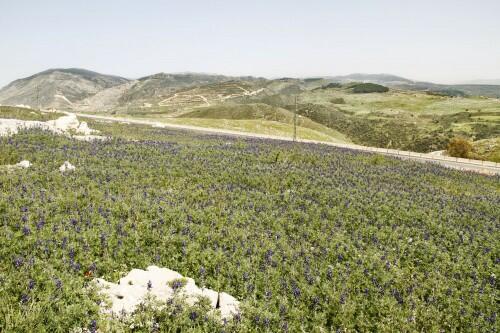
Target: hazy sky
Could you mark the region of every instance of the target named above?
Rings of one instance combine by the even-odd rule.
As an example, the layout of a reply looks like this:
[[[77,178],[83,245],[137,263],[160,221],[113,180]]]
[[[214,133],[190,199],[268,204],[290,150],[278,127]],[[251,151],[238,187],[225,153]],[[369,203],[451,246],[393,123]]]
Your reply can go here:
[[[478,79],[500,79],[500,0],[421,0],[417,1],[395,0],[257,0],[252,1],[226,0],[184,1],[154,0],[131,1],[97,0],[74,1],[64,0],[0,0],[0,87],[12,80],[54,67],[78,67],[132,78],[159,72],[180,72],[187,71],[272,77],[291,76],[337,75],[355,72],[396,74],[415,79],[449,83]]]

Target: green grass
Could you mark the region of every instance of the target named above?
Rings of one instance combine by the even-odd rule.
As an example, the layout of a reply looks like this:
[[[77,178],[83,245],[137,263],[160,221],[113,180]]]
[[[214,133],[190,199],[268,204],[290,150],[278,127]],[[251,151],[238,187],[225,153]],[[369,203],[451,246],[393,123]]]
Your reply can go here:
[[[201,127],[236,131],[274,136],[293,137],[293,125],[276,121],[255,119],[238,120],[228,119],[214,119],[192,118],[169,118],[167,119],[157,119],[168,123]],[[348,142],[343,135],[335,131],[320,125],[314,126],[317,128],[304,127],[304,125],[311,126],[306,121],[302,122],[299,118],[297,129],[297,137],[300,139],[305,139],[323,141],[342,143]]]
[[[7,106],[0,106],[0,118],[12,119],[16,119],[30,121],[43,121],[54,120],[60,117],[66,115],[58,112],[43,112],[36,110],[24,108],[15,107]]]
[[[473,143],[473,157],[484,160],[492,161],[495,162],[500,163],[500,138],[490,139],[480,140]]]

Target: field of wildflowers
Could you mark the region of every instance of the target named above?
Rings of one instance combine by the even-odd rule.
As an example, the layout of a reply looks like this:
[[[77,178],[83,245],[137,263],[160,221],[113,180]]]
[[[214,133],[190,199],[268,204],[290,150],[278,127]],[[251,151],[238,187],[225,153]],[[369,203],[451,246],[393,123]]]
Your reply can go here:
[[[105,332],[110,331],[151,332],[337,332],[378,331],[385,332],[496,331],[498,327],[500,178],[450,170],[434,165],[405,161],[324,146],[202,135],[156,128],[94,122],[90,126],[114,137],[112,141],[88,143],[33,130],[0,140],[0,144],[33,163],[32,168],[0,172],[0,332]],[[242,314],[224,324],[209,315],[203,303],[192,308],[174,300],[161,309],[147,303],[128,320],[109,319],[98,312],[101,298],[91,283],[96,276],[114,282],[134,268],[145,268],[150,265],[168,267],[212,289],[226,291],[242,302]],[[77,170],[62,174],[57,167],[69,160]]]

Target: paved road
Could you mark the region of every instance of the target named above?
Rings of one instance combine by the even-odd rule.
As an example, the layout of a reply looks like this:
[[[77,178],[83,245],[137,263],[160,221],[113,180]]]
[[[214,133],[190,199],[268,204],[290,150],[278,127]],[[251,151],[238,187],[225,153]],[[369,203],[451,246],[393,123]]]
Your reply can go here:
[[[433,155],[388,149],[370,147],[348,144],[341,144],[329,142],[300,139],[299,142],[321,144],[375,153],[407,159],[425,163],[436,163],[451,168],[467,171],[471,171],[493,175],[500,175],[500,165],[497,163],[447,157],[442,157]],[[170,124],[156,121],[139,119],[114,117],[88,114],[76,113],[77,117],[90,118],[100,120],[137,124],[148,125],[156,127],[190,130],[211,134],[222,134],[234,136],[259,138],[286,141],[293,141],[291,137],[284,137],[259,134],[220,129],[208,128],[186,125]]]

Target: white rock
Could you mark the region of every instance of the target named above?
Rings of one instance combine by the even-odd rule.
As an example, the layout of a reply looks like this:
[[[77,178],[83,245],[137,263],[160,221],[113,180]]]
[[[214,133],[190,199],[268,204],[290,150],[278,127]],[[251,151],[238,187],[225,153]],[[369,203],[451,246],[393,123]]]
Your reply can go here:
[[[77,129],[77,133],[85,135],[90,135],[96,131],[89,128],[87,123],[85,122],[81,122],[78,127]]]
[[[76,169],[70,162],[66,161],[60,166],[59,170],[64,173],[64,172],[73,171]]]
[[[0,119],[0,136],[7,136],[17,134],[22,129],[38,128],[52,132],[56,134],[64,134],[68,135],[75,134],[80,134],[77,139],[90,141],[96,139],[101,139],[101,137],[93,136],[91,134],[95,134],[100,132],[89,128],[87,122],[79,122],[77,116],[73,114],[69,114],[55,120],[51,120],[46,122],[36,121],[26,121],[15,119]]]
[[[105,136],[91,135],[74,135],[73,138],[80,141],[84,141],[88,142],[95,141],[105,141],[110,139],[110,138]]]
[[[160,268],[156,266],[149,266],[147,270],[133,269],[124,277],[119,280],[118,284],[111,283],[101,279],[96,279],[96,285],[100,287],[102,293],[108,296],[112,303],[110,312],[117,315],[132,313],[145,299],[149,295],[154,296],[159,300],[165,302],[177,295],[185,299],[187,305],[194,305],[203,297],[208,298],[212,307],[215,312],[218,302],[221,316],[222,319],[227,319],[239,312],[239,302],[233,297],[226,293],[219,293],[213,290],[205,288],[199,288],[193,279],[184,277],[177,272],[166,268]],[[183,280],[183,286],[174,290],[171,284],[177,280]]]
[[[24,160],[20,162],[15,165],[22,168],[30,168],[28,167],[32,166],[31,162],[27,160]]]
[[[202,287],[200,296],[208,298],[210,301],[212,308],[216,308],[219,297],[219,293],[213,290],[205,288],[203,288]]]
[[[235,315],[239,312],[239,301],[238,301],[232,296],[224,292],[220,292],[222,293],[219,293],[219,307],[221,315],[221,318],[229,318]]]

